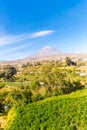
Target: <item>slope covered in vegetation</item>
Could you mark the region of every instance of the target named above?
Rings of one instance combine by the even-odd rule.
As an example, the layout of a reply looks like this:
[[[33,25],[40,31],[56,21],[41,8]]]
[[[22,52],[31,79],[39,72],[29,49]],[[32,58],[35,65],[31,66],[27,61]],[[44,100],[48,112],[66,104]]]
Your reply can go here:
[[[22,65],[22,68],[20,69],[10,66],[11,65],[2,67],[1,69],[0,88],[0,115],[7,114],[10,109],[14,106],[16,105],[20,105],[24,103],[26,104],[34,102],[45,99],[49,97],[62,95],[64,94],[68,94],[77,90],[82,89],[86,86],[86,75],[85,77],[81,77],[80,75],[80,71],[78,67],[79,66],[67,66],[66,63],[57,61],[56,62],[52,61],[51,62],[47,62],[41,63],[40,62],[34,63],[33,64],[27,63],[26,65]]]
[[[70,94],[61,96],[48,98],[42,101],[40,101],[33,103],[27,105],[23,104],[20,106],[12,108],[8,114],[7,120],[4,126],[5,129],[8,130],[87,130],[87,89],[83,89],[85,90],[79,90],[81,91],[74,92]],[[13,114],[13,119],[12,117]]]
[[[87,78],[86,74],[87,70],[83,70],[83,63],[78,61],[76,65],[72,65],[70,60],[68,57],[68,65],[66,61],[64,62],[60,61],[40,62],[31,63],[23,64],[21,67],[17,66],[13,67],[9,65],[8,66],[4,66],[0,68],[0,129],[2,129],[2,127],[7,130],[54,130],[59,129],[57,130],[68,129],[72,130],[77,129],[86,129],[86,125],[84,125],[86,120],[86,108],[86,95],[87,89],[86,91],[87,83]],[[77,93],[71,94],[68,93],[73,93],[71,92],[75,92]],[[75,91],[81,90],[81,92],[77,92]],[[69,95],[63,96],[66,94],[70,94]],[[79,96],[82,95],[82,97]],[[86,68],[86,63],[85,66]],[[81,118],[79,117],[82,116]]]

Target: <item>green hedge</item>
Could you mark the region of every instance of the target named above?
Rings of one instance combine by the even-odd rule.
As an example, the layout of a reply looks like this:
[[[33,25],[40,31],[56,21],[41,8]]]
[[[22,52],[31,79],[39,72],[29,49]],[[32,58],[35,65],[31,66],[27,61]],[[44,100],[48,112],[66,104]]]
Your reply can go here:
[[[73,97],[69,95],[69,96],[54,97],[50,98],[47,99],[39,102],[26,105],[27,106],[23,105],[19,106],[16,110],[16,115],[13,121],[9,127],[9,124],[8,123],[9,128],[5,130],[87,130],[87,96],[79,97],[78,95],[76,98],[76,96],[72,98]]]

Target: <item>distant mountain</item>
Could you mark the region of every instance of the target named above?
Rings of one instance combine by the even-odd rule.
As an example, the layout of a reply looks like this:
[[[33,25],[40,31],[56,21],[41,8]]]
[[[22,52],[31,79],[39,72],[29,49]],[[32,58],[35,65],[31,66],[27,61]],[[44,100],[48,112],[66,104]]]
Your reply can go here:
[[[45,61],[44,60],[46,61],[57,60],[63,60],[66,56],[67,58],[67,56],[72,58],[76,60],[79,59],[84,59],[82,60],[87,59],[87,54],[81,54],[77,53],[79,54],[73,53],[65,53],[57,50],[49,46],[46,46],[44,47],[40,50],[32,55],[32,56],[22,59],[15,60],[11,61],[0,61],[0,65],[9,64],[15,65],[22,64],[29,62],[41,61]]]
[[[34,57],[38,56],[41,57],[46,56],[50,56],[55,55],[62,54],[62,52],[52,48],[53,47],[47,46],[43,48],[32,56],[36,56]]]
[[[74,58],[72,59],[86,58],[87,58],[87,54],[83,54],[73,53],[65,53],[61,51],[59,51],[49,46],[46,46],[44,47],[40,50],[31,56],[30,60],[32,61],[33,59],[33,61],[36,60],[41,60],[39,61],[46,60],[61,60],[68,56],[69,57]]]
[[[47,47],[44,47],[40,50],[31,56],[31,59],[46,59],[51,58],[51,59],[56,57],[60,57],[60,56],[64,55],[64,53],[53,48],[49,46],[45,46]]]

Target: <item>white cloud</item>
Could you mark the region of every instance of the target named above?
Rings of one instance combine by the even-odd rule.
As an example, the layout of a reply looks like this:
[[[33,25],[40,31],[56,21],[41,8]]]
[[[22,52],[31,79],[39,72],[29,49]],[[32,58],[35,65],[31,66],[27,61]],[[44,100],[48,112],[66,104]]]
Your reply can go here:
[[[25,40],[25,35],[21,34],[23,35],[12,36],[8,36],[0,37],[0,45],[5,45],[19,41],[23,40],[24,38]]]
[[[45,31],[40,31],[32,34],[31,33],[30,38],[35,38],[43,36],[50,34],[54,32],[53,30],[43,30]]]
[[[24,44],[26,45],[21,45],[14,48],[12,48],[5,50],[0,51],[0,55],[3,55],[1,54],[6,53],[18,50],[29,46],[28,44]]]
[[[50,34],[54,32],[53,30],[45,30],[41,31],[29,34],[25,34],[15,35],[16,36],[9,35],[1,37],[0,38],[0,46],[14,43],[20,41],[30,38],[35,38],[43,36]]]

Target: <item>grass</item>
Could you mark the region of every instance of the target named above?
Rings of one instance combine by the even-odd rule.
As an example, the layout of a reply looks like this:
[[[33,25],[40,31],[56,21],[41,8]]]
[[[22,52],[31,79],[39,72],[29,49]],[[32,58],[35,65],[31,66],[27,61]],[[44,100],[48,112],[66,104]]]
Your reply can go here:
[[[25,87],[29,85],[29,83],[27,82],[22,82],[24,83],[18,82],[5,82],[5,86],[16,87],[20,87],[21,85],[25,86]]]
[[[70,94],[61,96],[48,98],[42,101],[41,101],[34,103],[26,105],[23,104],[23,105],[13,108],[15,109],[9,110],[12,112],[8,112],[12,114],[8,114],[7,120],[4,127],[5,129],[6,130],[87,130],[87,89],[83,89],[85,90],[79,90],[81,91],[74,92]],[[14,115],[13,118],[9,116],[13,114]]]
[[[5,82],[5,85],[9,86],[13,86],[16,87],[20,85],[20,82]]]

